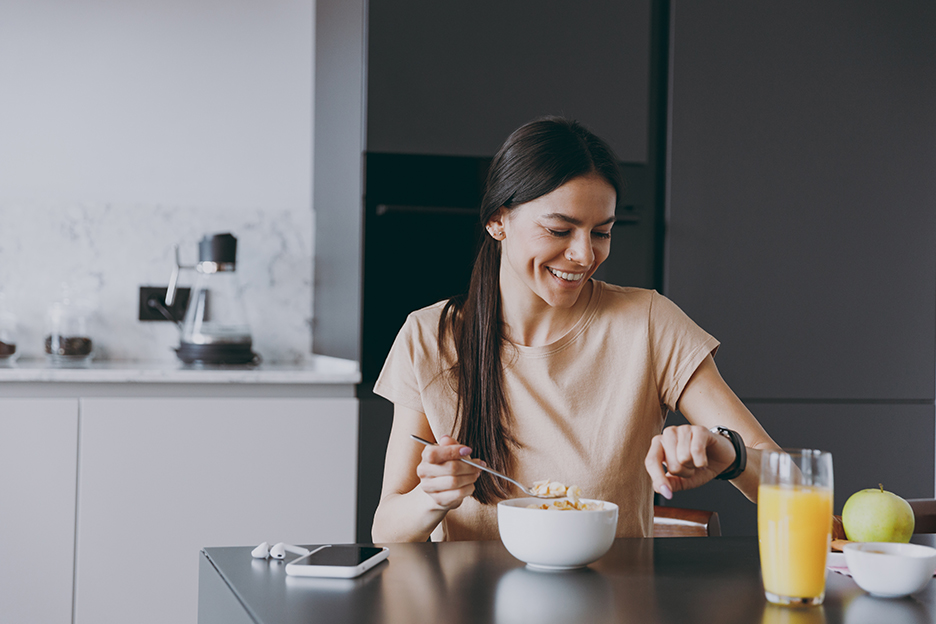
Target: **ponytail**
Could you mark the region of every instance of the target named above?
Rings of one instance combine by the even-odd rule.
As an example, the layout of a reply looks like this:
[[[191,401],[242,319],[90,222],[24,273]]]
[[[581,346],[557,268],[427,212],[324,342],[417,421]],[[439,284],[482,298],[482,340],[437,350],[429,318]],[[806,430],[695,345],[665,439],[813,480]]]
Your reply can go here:
[[[512,466],[512,449],[520,445],[511,432],[511,415],[505,392],[502,357],[505,344],[499,282],[501,255],[500,242],[484,235],[475,262],[467,294],[448,301],[442,311],[438,330],[440,361],[444,353],[448,331],[452,334],[456,360],[448,372],[457,395],[456,440],[472,448],[474,456],[484,460],[491,468],[509,474]],[[576,122],[556,117],[546,117],[526,124],[511,134],[492,161],[487,178],[480,213],[481,225],[485,226],[500,208],[511,209],[549,193],[574,178],[593,173],[600,175],[613,186],[619,199],[623,190],[623,180],[613,152],[606,143]],[[483,471],[475,484],[474,498],[485,505],[510,496],[508,485]]]

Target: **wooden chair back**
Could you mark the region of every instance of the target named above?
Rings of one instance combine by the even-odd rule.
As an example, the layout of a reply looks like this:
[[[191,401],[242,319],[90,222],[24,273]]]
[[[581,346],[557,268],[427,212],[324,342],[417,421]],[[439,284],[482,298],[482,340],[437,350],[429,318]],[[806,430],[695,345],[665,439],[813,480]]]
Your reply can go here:
[[[654,506],[653,537],[717,537],[721,535],[719,519],[717,512],[702,510],[661,506]]]
[[[914,533],[936,533],[936,499],[910,499],[908,500],[914,512],[915,522]]]

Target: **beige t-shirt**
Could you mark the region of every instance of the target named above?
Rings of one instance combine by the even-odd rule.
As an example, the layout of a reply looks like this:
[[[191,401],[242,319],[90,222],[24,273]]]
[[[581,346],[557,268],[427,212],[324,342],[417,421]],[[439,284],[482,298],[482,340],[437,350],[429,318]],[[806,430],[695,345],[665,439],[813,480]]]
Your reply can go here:
[[[716,350],[719,343],[700,328],[672,302],[652,290],[620,287],[595,281],[585,314],[567,334],[550,345],[537,347],[507,345],[503,353],[505,391],[511,412],[513,432],[521,447],[514,451],[511,476],[525,485],[546,478],[581,487],[584,497],[611,501],[620,506],[617,536],[652,536],[652,484],[643,464],[652,437],[661,432],[667,410],[674,410],[686,383],[705,357]],[[438,323],[444,301],[411,313],[394,343],[373,391],[395,403],[425,414],[435,438],[455,434],[456,398],[447,370],[451,362],[440,363],[437,343]],[[482,505],[471,497],[449,513],[432,535],[434,541],[498,539],[496,505]]]

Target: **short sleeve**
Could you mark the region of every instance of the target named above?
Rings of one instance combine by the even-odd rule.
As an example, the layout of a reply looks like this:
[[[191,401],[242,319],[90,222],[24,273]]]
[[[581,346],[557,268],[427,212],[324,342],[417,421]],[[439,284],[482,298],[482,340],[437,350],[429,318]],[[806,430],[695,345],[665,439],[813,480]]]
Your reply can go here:
[[[649,325],[650,348],[654,372],[662,404],[672,411],[676,411],[679,399],[688,381],[707,355],[715,353],[719,345],[718,341],[702,329],[669,299],[653,291],[651,302]]]
[[[423,342],[420,338],[419,324],[411,313],[407,319],[394,341],[374,388],[374,392],[392,402],[422,413],[426,411],[423,405],[417,373],[417,353],[423,350]]]

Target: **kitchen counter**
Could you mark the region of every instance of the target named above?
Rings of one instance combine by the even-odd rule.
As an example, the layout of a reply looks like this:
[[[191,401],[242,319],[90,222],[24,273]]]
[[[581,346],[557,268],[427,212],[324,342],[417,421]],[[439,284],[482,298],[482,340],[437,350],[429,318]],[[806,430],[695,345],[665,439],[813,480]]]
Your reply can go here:
[[[50,366],[45,360],[19,360],[12,366],[0,367],[0,397],[34,396],[40,385],[44,396],[79,396],[123,395],[128,392],[137,396],[155,393],[190,394],[205,391],[213,394],[222,393],[226,396],[263,395],[264,388],[279,395],[354,396],[353,386],[361,381],[359,365],[354,361],[313,354],[304,364],[264,364],[254,367],[227,366],[199,367],[187,366],[180,362],[109,361],[91,362],[88,366],[79,368],[62,368]]]

